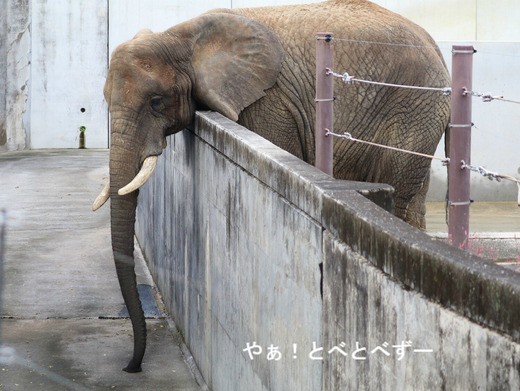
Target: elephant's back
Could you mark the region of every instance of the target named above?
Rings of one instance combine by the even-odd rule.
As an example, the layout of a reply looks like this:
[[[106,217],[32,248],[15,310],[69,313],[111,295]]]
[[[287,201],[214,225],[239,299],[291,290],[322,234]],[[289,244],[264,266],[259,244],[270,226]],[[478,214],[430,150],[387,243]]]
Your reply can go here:
[[[423,82],[427,83],[435,79],[443,83],[450,79],[443,59],[433,39],[424,29],[405,18],[384,8],[365,0],[331,0],[326,2],[297,5],[235,9],[231,12],[255,19],[267,26],[275,33],[285,51],[286,61],[296,63],[298,70],[314,73],[315,65],[316,32],[332,32],[336,38],[347,40],[337,42],[335,46],[335,63],[342,67],[350,67],[350,69],[337,69],[358,75],[365,73],[362,68],[369,68],[377,64],[388,64],[388,66],[399,67],[404,63],[409,65],[420,64],[424,70],[424,63],[428,64],[429,70],[425,73]],[[369,44],[366,42],[379,42],[403,45],[395,47]],[[385,77],[385,69],[380,69],[375,76]],[[304,64],[300,64],[302,58],[308,59]],[[412,79],[417,82],[417,75],[412,75]]]
[[[285,53],[285,58],[278,84],[291,88],[303,105],[302,109],[308,114],[308,122],[314,123],[315,58],[316,32],[332,32],[338,40],[334,45],[334,71],[338,73],[347,72],[356,78],[397,84],[439,87],[450,86],[450,78],[445,63],[435,42],[424,29],[405,18],[384,8],[365,0],[332,0],[319,3],[300,5],[236,9],[231,11],[257,20],[270,28],[279,39]],[[390,91],[384,91],[357,83],[353,86],[338,86],[336,92],[338,99],[335,105],[337,123],[354,123],[365,120],[370,121],[376,111],[392,112],[397,109],[388,104],[391,100],[387,95]],[[408,94],[405,90],[396,94],[396,101],[413,100],[412,94],[406,99],[399,96]]]

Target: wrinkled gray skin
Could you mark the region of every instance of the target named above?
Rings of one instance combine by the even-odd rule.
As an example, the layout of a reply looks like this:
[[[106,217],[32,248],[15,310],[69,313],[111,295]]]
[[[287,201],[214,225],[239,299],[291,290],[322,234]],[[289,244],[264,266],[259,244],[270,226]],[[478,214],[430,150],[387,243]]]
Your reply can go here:
[[[315,82],[315,32],[332,31],[336,37],[354,40],[401,43],[428,47],[391,46],[340,41],[335,43],[335,72],[346,72],[358,78],[408,85],[444,87],[450,85],[448,72],[434,42],[424,30],[399,16],[363,0],[338,0],[317,4],[234,10],[216,10],[178,25],[162,33],[140,32],[134,39],[119,46],[113,53],[104,92],[111,114],[110,187],[112,240],[114,257],[121,288],[134,327],[134,355],[125,370],[139,373],[146,343],[146,325],[137,292],[134,269],[134,225],[138,191],[120,197],[117,191],[132,180],[147,157],[162,154],[166,136],[180,131],[191,123],[197,108],[209,108],[235,120],[309,163],[314,164]],[[449,119],[449,99],[436,92],[416,91],[358,84],[346,86],[337,82],[336,86],[335,119],[334,128],[337,132],[350,131],[354,137],[430,154],[434,152]],[[336,139],[334,143],[334,174],[336,178],[388,183],[396,189],[396,215],[419,228],[424,228],[424,199],[428,185],[430,160]]]

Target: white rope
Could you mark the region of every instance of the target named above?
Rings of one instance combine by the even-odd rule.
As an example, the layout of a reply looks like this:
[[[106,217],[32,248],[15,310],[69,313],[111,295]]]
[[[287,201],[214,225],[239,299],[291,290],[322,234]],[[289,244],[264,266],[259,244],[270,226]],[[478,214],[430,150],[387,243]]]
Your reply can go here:
[[[391,150],[405,153],[432,159],[440,160],[446,166],[449,162],[449,158],[443,158],[435,156],[413,151],[406,150],[386,145],[379,144],[372,142],[358,139],[353,137],[350,133],[346,132],[342,134],[338,134],[334,133],[327,129],[325,129],[326,133],[324,134],[327,136],[329,135],[341,138],[344,138],[348,140],[360,143],[378,147]]]
[[[350,75],[346,72],[344,74],[340,74],[333,72],[330,68],[326,68],[326,74],[331,75],[335,77],[341,78],[345,84],[353,84],[354,81],[367,84],[383,86],[399,88],[412,89],[418,90],[437,91],[441,92],[445,95],[451,95],[451,87],[429,87],[415,86],[403,85],[388,83],[359,79],[354,77]]]

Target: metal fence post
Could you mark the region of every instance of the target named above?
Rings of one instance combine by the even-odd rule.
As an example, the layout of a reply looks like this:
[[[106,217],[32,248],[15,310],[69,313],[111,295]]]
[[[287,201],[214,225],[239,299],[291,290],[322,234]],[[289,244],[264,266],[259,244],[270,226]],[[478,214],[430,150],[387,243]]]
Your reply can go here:
[[[472,70],[474,50],[473,46],[463,46],[453,45],[452,50],[452,83],[451,106],[450,140],[448,179],[448,231],[449,241],[452,245],[465,250],[468,249],[470,196],[470,170],[464,168],[463,164],[470,164],[471,144],[471,130],[472,124],[471,120],[472,96],[464,91],[472,91]]]
[[[329,175],[333,176],[333,136],[326,136],[326,129],[333,132],[333,77],[327,74],[327,68],[333,70],[333,34],[319,32],[316,36],[316,115],[315,142],[315,166]]]

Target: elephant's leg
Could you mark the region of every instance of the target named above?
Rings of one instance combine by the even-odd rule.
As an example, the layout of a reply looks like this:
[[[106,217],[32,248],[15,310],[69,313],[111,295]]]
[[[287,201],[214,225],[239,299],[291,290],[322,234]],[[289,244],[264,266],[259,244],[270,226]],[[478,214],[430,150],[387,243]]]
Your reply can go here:
[[[425,203],[426,201],[426,197],[429,187],[430,175],[429,171],[428,171],[422,187],[418,193],[413,197],[409,204],[404,217],[404,220],[410,224],[422,230],[426,230],[426,219],[425,221],[426,207]]]
[[[395,215],[406,222],[415,227],[422,230],[426,229],[425,218],[425,201],[429,186],[430,161],[424,158],[398,152],[390,151],[383,151],[380,156],[378,170],[378,175],[383,172],[384,176],[376,176],[375,178],[369,178],[368,181],[379,183],[388,183],[396,189],[394,195],[395,205]],[[391,171],[385,171],[385,169],[391,168]],[[404,148],[401,144],[399,147]]]

